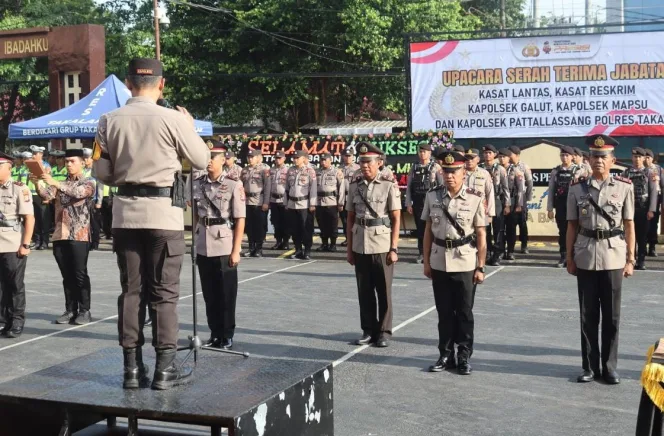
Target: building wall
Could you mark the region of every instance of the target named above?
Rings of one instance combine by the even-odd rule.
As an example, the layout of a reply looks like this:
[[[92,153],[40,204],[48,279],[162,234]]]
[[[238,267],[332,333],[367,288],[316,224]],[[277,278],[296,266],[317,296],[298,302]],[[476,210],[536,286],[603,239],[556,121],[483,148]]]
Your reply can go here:
[[[623,13],[625,22],[631,22],[647,20],[664,20],[664,1],[660,0],[622,0],[624,3],[624,9]],[[660,23],[656,24],[643,24],[631,26],[625,26],[625,31],[643,31],[664,30],[664,23]]]

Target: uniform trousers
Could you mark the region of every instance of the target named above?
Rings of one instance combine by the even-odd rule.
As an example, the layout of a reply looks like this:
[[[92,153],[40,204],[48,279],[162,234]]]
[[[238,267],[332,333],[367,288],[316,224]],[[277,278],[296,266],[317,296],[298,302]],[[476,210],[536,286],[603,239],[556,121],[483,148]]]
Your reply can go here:
[[[517,225],[519,229],[519,240],[523,247],[526,248],[528,241],[528,218],[527,205],[523,205],[521,213],[517,213],[515,217]]]
[[[288,242],[289,236],[289,231],[287,217],[287,213],[286,208],[284,204],[274,203],[270,203],[270,217],[272,224],[274,228],[274,236],[277,242]]]
[[[33,201],[35,221],[33,237],[33,241],[38,244],[49,244],[50,219],[50,207],[48,203],[44,203],[42,199],[39,195],[33,195]]]
[[[112,216],[113,218],[112,209],[112,197],[106,195],[102,201],[101,213],[102,219],[102,229],[106,238],[106,239],[110,239],[112,235]]]
[[[0,323],[11,323],[13,327],[24,326],[26,298],[25,293],[24,276],[27,263],[27,256],[19,257],[16,251],[12,252],[0,253]]]
[[[623,277],[623,269],[595,271],[591,270],[577,269],[577,281],[580,310],[581,340],[582,366],[584,370],[599,371],[601,358],[602,369],[617,370],[619,329],[621,302],[621,288]],[[601,315],[601,353],[598,339],[599,333],[600,313]]]
[[[95,207],[95,203],[90,203],[90,213],[91,221],[90,219],[91,239],[91,249],[98,249],[101,235],[101,223],[102,219],[101,214],[101,210]]]
[[[637,416],[636,431],[636,436],[662,436],[664,433],[664,414],[652,400],[645,389],[644,387],[642,390],[640,402]]]
[[[496,201],[496,205],[495,209],[496,215],[493,217],[492,222],[487,228],[487,250],[497,254],[503,253],[505,250],[505,241],[504,226],[505,218],[502,205],[499,201]]]
[[[634,221],[636,244],[637,259],[644,260],[647,253],[647,237],[649,226],[649,222],[647,218],[647,208],[643,208],[635,207],[634,214]]]
[[[237,267],[229,267],[229,255],[210,257],[197,255],[196,259],[202,287],[202,291],[206,306],[206,313],[208,325],[210,329],[212,337],[231,339],[234,337],[236,304],[238,287],[238,274]]]
[[[255,244],[262,245],[265,238],[264,226],[267,219],[267,214],[262,209],[262,205],[255,206],[253,205],[246,205],[246,232],[249,244]]]
[[[515,212],[516,205],[511,207],[511,214],[504,216],[505,226],[505,236],[507,248],[507,253],[513,253],[515,247],[517,236],[516,238],[516,233],[518,222],[518,217],[520,214]]]
[[[360,309],[360,322],[363,333],[371,335],[374,340],[381,335],[388,339],[392,336],[392,284],[395,264],[387,265],[387,253],[371,254],[362,254],[354,252],[355,270],[358,292],[358,297]]]
[[[556,224],[558,228],[559,234],[558,242],[559,246],[559,251],[561,255],[566,255],[566,244],[567,224],[568,224],[566,215],[567,211],[567,207],[563,200],[558,204],[556,204],[555,211],[555,218]]]
[[[662,200],[662,195],[660,194],[658,198],[657,206],[654,217],[649,223],[647,238],[647,243],[654,247],[658,242],[658,226],[660,219]]]
[[[309,252],[313,242],[314,218],[314,214],[307,209],[288,209],[288,216],[291,226],[291,232],[296,250],[301,251],[303,247],[305,251]]]
[[[91,290],[91,284],[87,269],[87,265],[89,250],[89,242],[85,241],[62,240],[53,242],[53,254],[55,258],[62,275],[65,298],[65,307],[68,312],[77,313],[90,310]]]
[[[152,316],[152,344],[157,349],[173,349],[177,348],[178,326],[177,304],[179,299],[180,275],[183,258],[185,251],[184,231],[153,229],[135,229],[113,228],[113,245],[119,269],[122,292],[118,299],[118,321],[119,343],[124,348],[133,348],[144,345],[143,327],[145,316],[145,299],[149,302],[150,312]]]
[[[344,206],[344,208],[339,214],[339,215],[341,222],[343,234],[345,237],[347,234],[347,218],[348,214]]]
[[[474,322],[473,309],[476,287],[473,281],[474,271],[462,272],[448,272],[432,269],[432,281],[435,303],[438,314],[439,350],[441,356],[454,356],[454,343],[458,344],[458,355],[460,359],[467,359],[471,357],[473,351],[474,329]]]
[[[338,233],[338,207],[336,206],[316,206],[316,218],[320,231],[321,239],[325,245],[330,238],[333,244],[335,244]]]
[[[426,221],[421,219],[423,210],[424,203],[424,199],[421,200],[417,199],[413,201],[413,212],[416,229],[417,244],[418,250],[418,254],[423,255],[423,242],[424,234],[426,227]]]

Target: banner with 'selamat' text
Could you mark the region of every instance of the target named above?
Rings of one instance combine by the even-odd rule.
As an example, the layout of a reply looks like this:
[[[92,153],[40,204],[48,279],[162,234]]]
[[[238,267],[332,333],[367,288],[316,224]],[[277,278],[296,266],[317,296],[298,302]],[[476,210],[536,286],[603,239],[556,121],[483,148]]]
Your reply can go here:
[[[448,129],[453,130],[456,138],[556,137],[575,137],[601,133],[617,136],[664,136],[664,43],[664,32],[640,32],[636,33],[575,35],[411,43],[412,120],[414,131]]]

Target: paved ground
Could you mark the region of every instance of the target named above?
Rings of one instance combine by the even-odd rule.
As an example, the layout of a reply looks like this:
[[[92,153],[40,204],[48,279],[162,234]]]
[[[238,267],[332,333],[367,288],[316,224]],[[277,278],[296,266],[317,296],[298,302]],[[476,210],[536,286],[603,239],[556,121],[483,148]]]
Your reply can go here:
[[[425,368],[437,359],[436,318],[430,282],[421,275],[421,266],[407,263],[398,264],[393,296],[395,337],[388,349],[349,345],[358,335],[358,309],[353,268],[339,261],[298,262],[281,259],[244,259],[240,267],[240,293],[238,298],[236,349],[249,351],[254,357],[277,356],[335,362],[335,424],[337,436],[382,435],[633,435],[640,391],[638,380],[648,346],[661,336],[662,272],[642,271],[623,285],[620,367],[623,383],[613,387],[598,382],[579,386],[574,380],[580,369],[577,297],[574,278],[559,269],[522,266],[493,267],[486,283],[479,288],[476,301],[476,350],[472,360],[475,372],[468,378],[450,372],[431,374]],[[117,344],[115,323],[118,275],[114,256],[109,252],[92,252],[89,264],[93,287],[93,324],[82,327],[53,325],[52,320],[64,310],[59,273],[49,250],[30,255],[27,278],[28,305],[27,326],[21,339],[0,339],[0,383]],[[185,338],[192,325],[191,266],[188,257],[182,270],[181,337]],[[199,335],[207,339],[207,327]],[[200,297],[199,315],[204,314]]]

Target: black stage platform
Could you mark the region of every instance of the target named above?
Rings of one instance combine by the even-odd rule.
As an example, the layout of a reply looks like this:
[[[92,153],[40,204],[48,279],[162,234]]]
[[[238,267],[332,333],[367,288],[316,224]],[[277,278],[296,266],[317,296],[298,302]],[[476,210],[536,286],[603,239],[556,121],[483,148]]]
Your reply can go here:
[[[67,435],[105,419],[113,426],[116,417],[128,417],[130,434],[135,432],[138,418],[206,426],[211,428],[212,434],[221,434],[221,428],[228,428],[229,435],[237,436],[256,435],[333,435],[333,384],[332,365],[314,361],[254,357],[246,358],[204,352],[200,354],[192,383],[167,391],[154,391],[149,388],[134,390],[122,390],[122,353],[119,347],[106,349],[0,384],[0,406],[3,416],[0,420],[0,435]],[[154,369],[154,353],[150,347],[145,347],[145,362],[150,366],[150,376]]]

